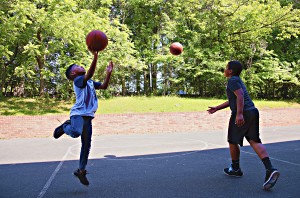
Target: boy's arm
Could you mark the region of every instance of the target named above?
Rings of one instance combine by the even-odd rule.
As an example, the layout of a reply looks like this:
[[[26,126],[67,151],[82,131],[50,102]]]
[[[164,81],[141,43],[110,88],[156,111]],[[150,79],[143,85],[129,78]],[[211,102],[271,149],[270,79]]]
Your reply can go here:
[[[114,66],[112,61],[110,61],[108,66],[106,70],[107,72],[107,74],[104,82],[98,87],[96,88],[99,89],[107,89],[110,79],[113,68],[113,66]]]
[[[243,115],[244,101],[244,93],[242,89],[242,88],[239,89],[235,91],[234,92],[235,96],[236,94],[237,100],[237,109],[236,122],[235,120],[236,124],[236,125],[240,127],[241,126],[245,123]]]
[[[93,60],[88,71],[87,72],[84,77],[84,81],[86,82],[90,79],[91,79],[94,74],[96,68],[98,57],[98,53],[96,50],[94,53],[93,51],[94,56]]]
[[[229,107],[229,101],[227,101],[217,106],[213,107],[209,107],[208,111],[207,109],[208,113],[212,114],[219,110]]]

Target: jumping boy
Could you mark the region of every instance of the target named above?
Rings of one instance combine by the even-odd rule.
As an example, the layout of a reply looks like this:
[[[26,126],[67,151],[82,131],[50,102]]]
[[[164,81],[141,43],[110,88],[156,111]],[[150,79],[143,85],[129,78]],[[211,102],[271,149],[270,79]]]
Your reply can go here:
[[[259,135],[259,112],[252,101],[248,93],[244,84],[239,76],[243,68],[242,64],[238,61],[230,61],[227,65],[224,71],[224,76],[228,78],[228,82],[226,90],[228,101],[224,102],[224,103],[214,107],[209,107],[208,112],[212,114],[219,110],[230,107],[232,113],[229,122],[228,134],[228,138],[230,153],[232,161],[230,167],[224,169],[224,173],[229,176],[241,177],[243,174],[240,167],[239,163],[240,155],[240,149],[239,145],[243,147],[243,142],[244,136],[250,144],[250,145],[254,150],[262,161],[266,169],[266,173],[265,180],[263,184],[263,189],[268,190],[272,188],[275,185],[280,174],[272,165],[265,147],[261,142]]]
[[[98,52],[93,52],[94,56],[93,60],[88,71],[87,71],[82,67],[75,64],[70,65],[65,72],[67,79],[73,81],[73,87],[76,97],[76,102],[72,108],[70,114],[70,120],[68,120],[58,127],[55,130],[53,135],[55,139],[61,137],[64,133],[74,138],[81,136],[81,141],[82,145],[80,154],[79,167],[74,173],[75,176],[79,178],[80,182],[84,185],[89,185],[86,175],[86,167],[90,150],[91,145],[92,129],[92,120],[96,111],[98,107],[98,101],[96,95],[95,89],[107,89],[113,68],[113,64],[114,63],[110,62],[106,70],[107,74],[104,83],[96,82],[91,79],[94,74],[97,63],[98,56]]]

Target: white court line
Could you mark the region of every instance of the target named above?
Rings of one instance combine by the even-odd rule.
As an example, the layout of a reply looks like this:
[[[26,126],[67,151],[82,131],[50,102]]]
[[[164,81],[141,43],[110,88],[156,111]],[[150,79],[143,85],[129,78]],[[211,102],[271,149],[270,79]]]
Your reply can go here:
[[[287,161],[271,157],[268,157],[273,160],[278,161],[289,164],[293,165],[300,166],[300,164]],[[258,154],[249,152],[245,151],[242,151],[241,149],[241,152],[248,154],[258,156],[256,155]],[[206,144],[209,144],[217,146],[222,146],[220,145],[206,142],[208,143]]]
[[[269,158],[273,160],[278,161],[289,164],[293,165],[300,166],[300,164],[295,163],[283,160],[275,158],[269,157]],[[258,154],[249,152],[244,151],[240,151],[247,154],[258,156],[256,155]]]
[[[77,144],[70,146],[69,147],[67,151],[56,168],[50,177],[41,191],[37,197],[37,198],[41,198],[43,197],[50,186],[56,175],[59,171],[65,160],[68,155],[73,147],[79,145]]]
[[[101,149],[110,148],[116,148],[141,147],[152,146],[171,145],[175,145],[179,143],[183,144],[187,144],[191,142],[200,142],[204,144],[205,146],[200,149],[196,151],[191,151],[186,153],[174,155],[164,156],[160,157],[148,158],[140,158],[128,159],[124,159],[116,158],[118,159],[110,158],[104,158],[102,159],[109,160],[141,160],[146,159],[144,160],[155,159],[168,158],[182,156],[191,154],[201,151],[199,150],[203,150],[207,149],[209,144],[212,145],[219,147],[224,147],[228,148],[227,146],[211,143],[200,140],[187,138],[182,139],[185,140],[190,140],[188,141],[172,143],[166,143],[162,144],[156,143],[153,144],[153,143],[141,145],[131,145],[121,146],[101,147],[94,147],[97,148],[103,148]],[[275,158],[271,157],[269,157],[270,159],[281,162],[293,165],[300,166],[300,164]],[[251,155],[255,155],[256,157],[256,153],[254,153],[243,151],[241,149],[241,152]],[[73,153],[72,149],[71,151],[70,149],[70,154],[74,156],[78,156],[78,154]],[[152,138],[156,139],[158,138],[154,137]]]
[[[45,194],[50,186],[56,175],[58,173],[66,158],[69,154],[73,154],[74,155],[75,154],[71,152],[73,148],[80,144],[77,144],[70,146],[58,165],[50,177],[41,191],[37,197],[38,198],[42,198]],[[194,153],[199,152],[199,150],[196,151],[193,151],[181,154],[175,155],[166,156],[149,158],[144,158],[124,159],[116,159],[104,158],[107,160],[143,160],[167,158],[182,156],[187,155]],[[185,140],[189,140],[192,142],[200,142],[204,144],[204,146],[200,150],[204,150],[207,149],[209,144],[212,145],[220,147],[224,147],[224,145],[220,145],[212,143],[207,142],[200,140],[185,138]],[[128,146],[123,146],[113,147],[115,146],[109,147],[95,147],[98,148],[120,148],[127,147],[125,148],[132,147],[151,146],[162,145],[162,144],[147,144],[148,145],[134,146],[136,145]],[[275,158],[270,157],[270,159],[293,165],[300,166],[300,164],[295,163]],[[243,151],[241,149],[241,152],[251,155],[255,155],[257,154],[249,152]],[[177,143],[166,143],[168,144],[163,144],[164,145],[170,145],[179,144]],[[186,144],[190,142],[185,142],[182,144]]]
[[[81,144],[77,144],[70,146],[58,165],[50,177],[41,191],[37,197],[38,198],[42,198],[45,194],[50,186],[52,182],[62,166],[66,158],[69,154],[75,155],[72,151],[72,149]],[[104,158],[107,160],[142,160],[146,159],[149,160],[153,159],[166,158],[182,156],[191,154],[199,151],[194,151],[190,152],[176,155],[167,156],[150,158],[143,158],[125,159],[114,159]],[[208,148],[208,144],[206,142],[199,140],[195,140],[189,139],[187,140],[192,140],[192,142],[202,142],[204,145],[205,146],[200,149],[202,150],[206,149]],[[162,145],[160,144],[148,144],[148,145],[145,146],[151,146]],[[179,144],[177,143],[168,143],[166,144],[163,145],[170,145]],[[115,148],[117,147],[112,146],[110,147],[99,147],[102,148]],[[116,148],[123,148],[126,147],[128,148],[130,146],[119,146],[119,147]],[[142,147],[140,146],[146,147],[144,146],[146,145],[136,146],[133,145],[132,147]],[[182,144],[186,144],[191,142],[185,142]]]

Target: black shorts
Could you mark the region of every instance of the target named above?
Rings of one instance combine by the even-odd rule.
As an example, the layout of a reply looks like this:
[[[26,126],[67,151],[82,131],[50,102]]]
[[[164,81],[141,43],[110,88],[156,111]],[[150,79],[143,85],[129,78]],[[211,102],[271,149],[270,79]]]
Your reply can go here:
[[[232,144],[238,144],[243,147],[243,141],[244,137],[246,138],[248,142],[252,140],[256,142],[261,143],[261,141],[259,135],[259,112],[256,108],[251,110],[245,111],[243,113],[245,123],[243,126],[239,127],[235,124],[236,114],[237,113],[232,113],[232,114],[229,121],[228,136],[228,137],[227,141]]]

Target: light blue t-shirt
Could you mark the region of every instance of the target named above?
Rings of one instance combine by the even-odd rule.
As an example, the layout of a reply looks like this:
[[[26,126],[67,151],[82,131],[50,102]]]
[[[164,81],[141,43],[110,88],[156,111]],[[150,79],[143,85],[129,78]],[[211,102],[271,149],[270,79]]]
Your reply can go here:
[[[82,75],[75,78],[73,84],[74,91],[76,96],[76,102],[72,108],[71,109],[70,116],[76,115],[85,116],[89,116],[94,117],[95,112],[98,108],[98,102],[95,90],[95,88],[99,87],[101,84],[100,82],[95,82],[92,80],[88,80],[85,84],[84,81],[84,75]]]

